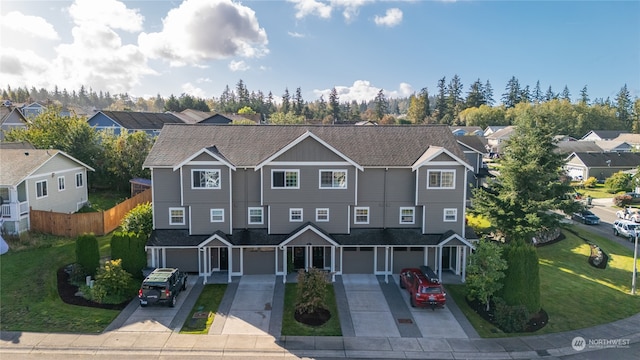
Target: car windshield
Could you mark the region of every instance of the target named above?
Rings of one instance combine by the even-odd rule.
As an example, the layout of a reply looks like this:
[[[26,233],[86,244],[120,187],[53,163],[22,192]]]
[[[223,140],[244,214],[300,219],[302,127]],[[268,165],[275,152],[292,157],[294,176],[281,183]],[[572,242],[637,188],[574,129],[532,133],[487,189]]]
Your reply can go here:
[[[424,287],[421,289],[421,293],[426,294],[437,294],[441,293],[441,289],[438,287]]]

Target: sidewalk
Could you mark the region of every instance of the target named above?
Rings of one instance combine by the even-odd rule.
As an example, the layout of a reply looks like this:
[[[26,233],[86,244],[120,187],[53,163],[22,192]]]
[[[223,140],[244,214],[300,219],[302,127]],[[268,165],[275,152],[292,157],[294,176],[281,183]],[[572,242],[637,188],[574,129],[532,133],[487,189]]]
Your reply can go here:
[[[281,309],[277,307],[283,287],[277,283],[272,295],[274,304],[271,322],[259,322],[263,332],[254,334],[228,334],[220,333],[226,322],[214,323],[208,335],[185,335],[178,332],[188,313],[188,309],[181,310],[171,323],[172,331],[163,332],[151,331],[118,331],[136,307],[128,306],[106,331],[100,334],[57,334],[14,332],[0,332],[0,359],[41,359],[45,358],[76,359],[103,358],[136,359],[196,358],[235,359],[258,358],[285,359],[308,358],[369,358],[406,359],[410,358],[431,359],[548,359],[594,351],[602,349],[602,341],[615,340],[627,345],[640,343],[640,313],[626,319],[585,329],[561,333],[508,338],[482,339],[472,335],[466,338],[411,337],[410,333],[416,330],[409,328],[402,330],[404,337],[393,334],[382,336],[355,336],[353,328],[341,337],[278,336],[280,323],[272,321],[280,316]],[[200,279],[185,301],[185,307],[194,304],[202,288]],[[219,312],[220,320],[231,312],[233,297],[224,295],[224,311]],[[576,337],[583,337],[586,343],[585,349],[580,351],[573,349],[572,343]],[[339,313],[350,313],[348,301],[343,301]],[[240,283],[234,282],[231,288],[236,291]],[[471,325],[461,323],[467,333]],[[261,304],[269,294],[259,297]],[[452,307],[452,311],[456,319],[459,315]],[[385,286],[381,285],[382,292],[386,292]]]

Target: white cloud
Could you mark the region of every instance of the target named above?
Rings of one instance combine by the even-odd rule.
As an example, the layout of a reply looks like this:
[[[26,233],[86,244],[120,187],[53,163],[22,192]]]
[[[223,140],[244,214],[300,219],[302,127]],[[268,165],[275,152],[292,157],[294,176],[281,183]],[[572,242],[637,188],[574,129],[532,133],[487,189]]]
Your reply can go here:
[[[374,21],[377,25],[382,26],[393,27],[399,25],[402,21],[403,17],[403,13],[400,9],[396,8],[391,8],[386,11],[385,16],[375,16]]]
[[[245,71],[249,69],[250,67],[243,61],[231,61],[228,66],[230,70],[234,72],[239,71]]]
[[[339,99],[340,103],[356,101],[358,102],[374,100],[381,88],[372,86],[370,82],[366,80],[357,80],[350,86],[335,86]],[[382,89],[386,98],[395,98],[406,97],[413,93],[412,85],[405,83],[401,83],[398,90],[389,91]],[[322,95],[327,102],[328,100],[332,89],[326,89],[322,90],[314,90],[313,92],[318,98]]]
[[[12,30],[35,38],[41,38],[49,40],[58,40],[59,36],[54,27],[44,19],[40,17],[22,14],[21,12],[13,11],[1,16],[0,17],[0,26],[4,31],[8,31]]]
[[[171,66],[197,65],[204,61],[220,59],[236,56],[251,58],[264,56],[269,52],[266,46],[268,42],[266,32],[260,26],[253,10],[230,0],[185,0],[179,7],[171,10],[163,20],[163,28],[161,32],[151,33],[141,33],[138,38],[141,49],[152,58],[161,58],[169,61]]]
[[[295,38],[304,38],[305,36],[305,35],[300,33],[294,32],[288,32],[288,35]]]
[[[294,3],[297,11],[295,15],[296,18],[299,19],[303,18],[309,15],[316,15],[321,18],[327,19],[331,17],[332,7],[328,4],[324,3],[314,0],[287,0],[290,2]]]
[[[69,12],[76,24],[82,27],[92,24],[106,26],[110,28],[134,32],[141,31],[144,18],[137,9],[128,9],[124,3],[116,0],[102,0],[98,1],[92,0],[76,0],[69,8]]]
[[[203,89],[199,88],[188,82],[188,83],[183,84],[181,87],[183,91],[181,92],[198,98],[206,98],[208,97],[206,93]]]
[[[344,18],[346,22],[350,22],[354,20],[359,13],[360,8],[368,3],[372,3],[374,0],[331,0],[332,6],[338,8],[344,8],[342,13]]]

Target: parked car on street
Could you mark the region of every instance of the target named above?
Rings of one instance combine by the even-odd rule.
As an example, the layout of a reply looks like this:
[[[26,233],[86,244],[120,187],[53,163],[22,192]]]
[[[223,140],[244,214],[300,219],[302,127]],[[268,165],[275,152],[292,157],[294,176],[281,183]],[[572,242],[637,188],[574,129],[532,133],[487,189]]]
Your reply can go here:
[[[186,289],[187,279],[187,274],[182,272],[176,268],[159,268],[152,271],[143,281],[138,295],[141,307],[144,307],[150,304],[168,304],[171,308],[176,305],[178,295],[181,291]]]
[[[616,220],[613,224],[613,229],[614,235],[619,236],[627,237],[629,241],[633,241],[636,235],[636,232],[640,231],[640,224],[635,223],[629,220]]]
[[[574,220],[589,225],[598,225],[600,222],[600,218],[588,210],[584,210],[582,211],[573,213],[572,218]]]
[[[636,223],[640,223],[640,210],[636,209],[628,208],[624,208],[626,209],[618,210],[616,213],[616,217],[620,219],[630,220],[636,222]]]
[[[409,292],[411,307],[431,307],[434,311],[436,307],[443,308],[446,302],[446,294],[442,286],[433,272],[429,267],[424,266],[420,268],[406,268],[401,270],[400,277],[400,287],[405,289]]]

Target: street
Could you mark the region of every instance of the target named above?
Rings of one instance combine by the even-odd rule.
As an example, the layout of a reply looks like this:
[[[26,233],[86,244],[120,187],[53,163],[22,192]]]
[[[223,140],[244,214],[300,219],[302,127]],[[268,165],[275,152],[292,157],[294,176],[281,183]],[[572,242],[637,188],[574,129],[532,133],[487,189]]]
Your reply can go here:
[[[615,236],[613,233],[612,223],[617,219],[615,214],[618,208],[613,207],[612,198],[606,198],[602,199],[593,199],[593,205],[590,209],[594,214],[600,218],[600,225],[586,225],[574,221],[573,223],[577,226],[585,228],[594,233],[616,242],[624,246],[633,251],[634,247],[634,241],[629,241],[623,237]]]

